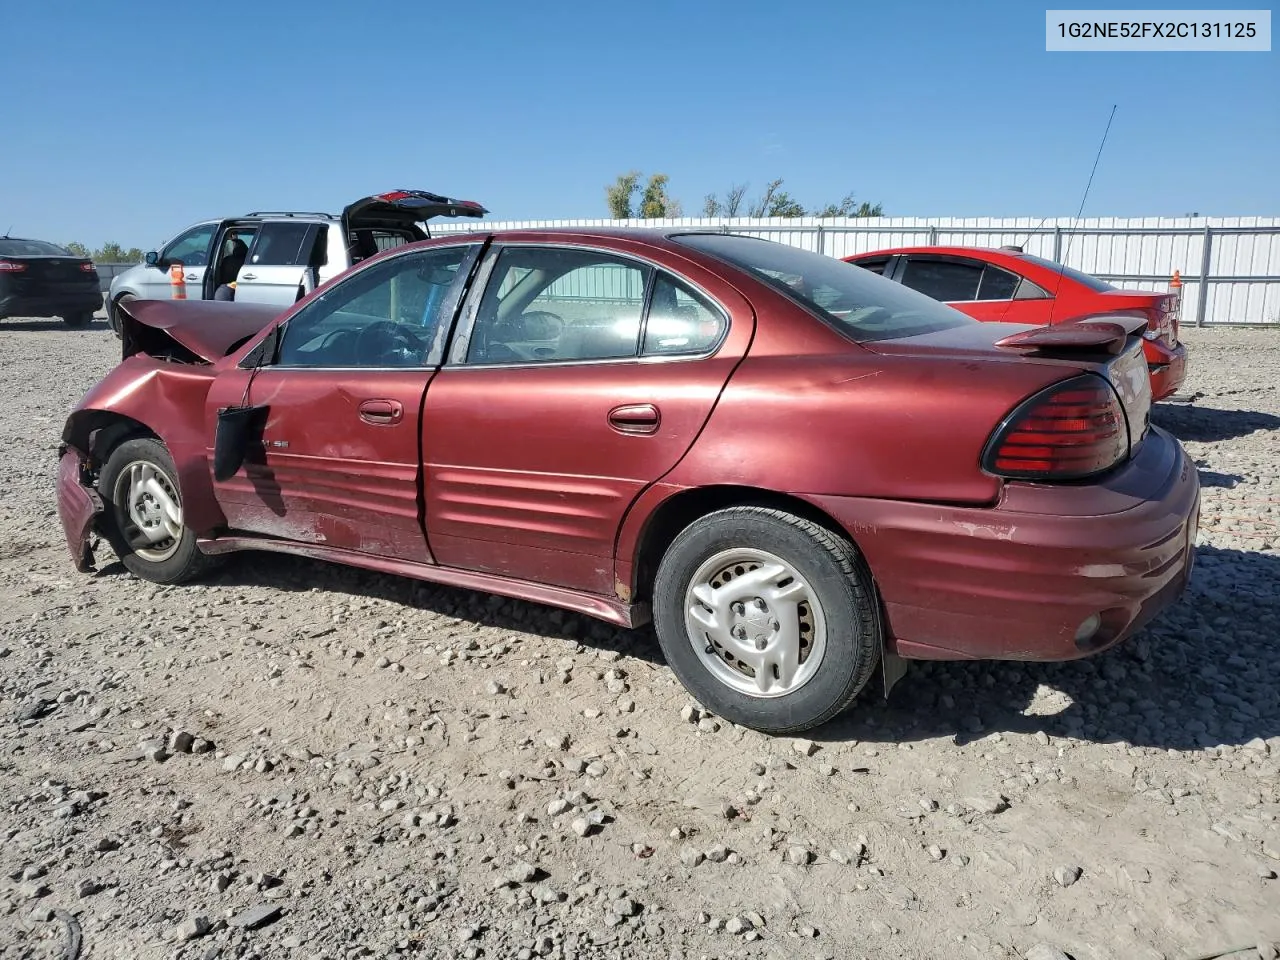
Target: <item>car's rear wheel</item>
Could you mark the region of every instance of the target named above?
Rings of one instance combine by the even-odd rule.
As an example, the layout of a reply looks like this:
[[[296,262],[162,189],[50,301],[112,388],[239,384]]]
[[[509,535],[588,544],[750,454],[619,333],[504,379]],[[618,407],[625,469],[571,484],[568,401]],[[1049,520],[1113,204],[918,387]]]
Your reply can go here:
[[[700,703],[727,720],[768,733],[796,733],[828,721],[847,708],[870,681],[884,640],[871,576],[853,544],[816,523],[779,510],[760,507],[735,507],[719,510],[696,521],[677,536],[661,560],[653,588],[654,621],[659,641],[674,673]]]
[[[154,438],[134,438],[123,442],[113,450],[101,472],[98,487],[105,504],[104,527],[108,540],[126,568],[138,576],[157,583],[173,584],[192,579],[212,568],[215,560],[199,552],[194,533],[184,522],[176,467],[164,444]]]
[[[126,293],[119,296],[112,301],[111,306],[108,312],[108,321],[114,333],[119,337],[121,334],[121,322],[119,314],[119,306],[137,298],[134,295]]]
[[[71,328],[83,328],[89,326],[93,320],[93,311],[83,311],[78,313],[72,313],[67,315],[62,318],[65,325]]]

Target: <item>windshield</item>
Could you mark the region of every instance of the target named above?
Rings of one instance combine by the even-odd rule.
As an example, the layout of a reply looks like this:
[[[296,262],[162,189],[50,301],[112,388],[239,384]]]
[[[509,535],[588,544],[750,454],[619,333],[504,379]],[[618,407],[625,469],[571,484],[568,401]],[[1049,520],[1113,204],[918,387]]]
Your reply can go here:
[[[928,297],[847,262],[782,244],[749,237],[719,234],[692,234],[672,236],[673,241],[696,248],[742,269],[774,287],[858,343],[920,335],[976,323],[973,319]]]
[[[1097,278],[1061,264],[1034,255],[1020,254],[1020,258],[1050,270],[1074,282],[1082,285],[1094,292],[1102,293],[1117,289],[1110,284]]]
[[[7,238],[0,238],[0,256],[17,257],[43,256],[70,257],[74,256],[70,251],[57,245],[45,241]]]

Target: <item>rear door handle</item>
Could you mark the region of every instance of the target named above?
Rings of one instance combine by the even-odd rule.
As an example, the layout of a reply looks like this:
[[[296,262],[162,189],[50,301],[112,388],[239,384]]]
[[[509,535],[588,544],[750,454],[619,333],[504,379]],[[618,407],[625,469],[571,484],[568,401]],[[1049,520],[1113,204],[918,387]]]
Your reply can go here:
[[[191,274],[185,275],[185,280],[194,282],[200,279],[197,275]]]
[[[403,417],[403,406],[399,401],[384,399],[371,399],[362,402],[358,407],[360,419],[367,423],[377,425],[388,425],[400,422]]]
[[[252,274],[244,274],[238,279],[249,281],[255,280],[257,279],[256,275]]]
[[[609,411],[607,418],[609,425],[618,432],[626,434],[643,435],[656,433],[660,425],[660,412],[653,404],[644,403],[618,406]]]

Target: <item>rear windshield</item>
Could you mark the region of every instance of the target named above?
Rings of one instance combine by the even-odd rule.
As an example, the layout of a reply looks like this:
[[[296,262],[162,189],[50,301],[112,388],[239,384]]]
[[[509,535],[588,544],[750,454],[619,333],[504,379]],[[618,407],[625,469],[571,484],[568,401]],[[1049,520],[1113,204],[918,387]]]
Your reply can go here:
[[[1092,291],[1101,293],[1117,289],[1110,284],[1097,278],[1058,263],[1032,255],[1020,254],[1020,258],[1057,273],[1069,280],[1084,286]]]
[[[913,336],[941,331],[978,322],[956,310],[851,263],[778,243],[749,237],[719,234],[690,234],[671,237],[674,241],[696,248],[740,268],[772,286],[856,342],[864,342]]]
[[[70,257],[74,256],[69,250],[52,243],[36,240],[0,238],[0,256],[17,257],[44,256],[53,256]]]

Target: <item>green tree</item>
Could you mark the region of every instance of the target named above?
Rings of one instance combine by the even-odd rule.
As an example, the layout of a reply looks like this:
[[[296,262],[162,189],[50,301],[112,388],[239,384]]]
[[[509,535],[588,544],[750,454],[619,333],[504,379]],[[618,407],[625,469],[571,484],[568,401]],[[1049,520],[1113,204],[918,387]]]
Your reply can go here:
[[[128,263],[142,263],[145,256],[144,252],[140,248],[135,247],[127,249],[121,262]]]
[[[611,216],[615,219],[631,219],[634,215],[634,199],[639,188],[640,172],[635,170],[619,175],[614,183],[606,187],[606,199]]]
[[[110,263],[117,262],[124,262],[126,252],[120,244],[114,241],[110,241],[102,245],[94,254],[93,259],[100,262]]]
[[[820,218],[843,217],[876,217],[883,216],[882,205],[878,203],[873,205],[866,202],[857,203],[853,193],[847,193],[838,204],[829,204],[812,214]]]
[[[877,217],[884,215],[882,205],[856,201],[853,193],[849,193],[838,203],[830,203],[820,208],[808,209],[797,199],[782,189],[783,179],[778,177],[767,184],[763,194],[748,205],[745,212],[748,217]],[[704,216],[737,216],[741,212],[748,184],[734,184],[725,194],[723,198],[714,193],[707,194],[704,199],[702,210]]]
[[[64,247],[78,257],[92,258],[92,252],[84,245],[76,241],[64,244]]]
[[[670,197],[667,191],[668,175],[657,173],[650,176],[642,195],[639,213],[640,218],[652,219],[680,217],[682,211],[680,203]]]

